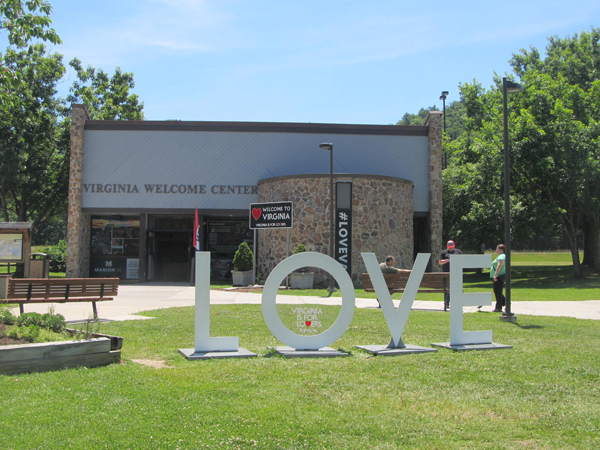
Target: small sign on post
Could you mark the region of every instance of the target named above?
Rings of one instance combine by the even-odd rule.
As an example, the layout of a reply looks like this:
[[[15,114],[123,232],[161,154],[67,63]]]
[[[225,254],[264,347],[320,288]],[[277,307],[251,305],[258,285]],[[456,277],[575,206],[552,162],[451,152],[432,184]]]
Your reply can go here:
[[[284,228],[292,228],[293,204],[289,202],[254,203],[250,205],[250,229],[261,229]]]

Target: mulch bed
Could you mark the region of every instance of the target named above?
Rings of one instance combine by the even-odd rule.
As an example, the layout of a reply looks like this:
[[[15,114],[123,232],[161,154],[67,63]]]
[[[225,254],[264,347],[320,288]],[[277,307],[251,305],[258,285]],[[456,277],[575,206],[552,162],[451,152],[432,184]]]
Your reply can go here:
[[[30,343],[28,341],[23,339],[15,340],[4,336],[4,332],[9,328],[9,325],[4,324],[0,324],[0,345],[17,345],[26,344]]]

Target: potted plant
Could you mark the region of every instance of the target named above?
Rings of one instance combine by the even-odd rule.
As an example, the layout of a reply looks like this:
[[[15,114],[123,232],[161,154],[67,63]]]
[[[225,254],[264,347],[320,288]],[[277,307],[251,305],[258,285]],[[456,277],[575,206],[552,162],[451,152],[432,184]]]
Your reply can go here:
[[[234,269],[232,272],[234,286],[247,286],[253,284],[253,254],[250,248],[246,242],[242,242],[239,246],[234,257],[233,262]]]
[[[314,280],[314,273],[310,272],[308,267],[303,267],[290,274],[290,285],[292,289],[312,289]],[[308,251],[307,250],[305,244],[299,244],[296,248],[293,253],[294,255]]]

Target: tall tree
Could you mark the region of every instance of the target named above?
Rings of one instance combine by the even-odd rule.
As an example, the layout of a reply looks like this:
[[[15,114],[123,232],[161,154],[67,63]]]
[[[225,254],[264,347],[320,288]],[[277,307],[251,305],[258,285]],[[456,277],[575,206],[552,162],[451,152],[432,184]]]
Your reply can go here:
[[[475,82],[460,85],[461,102],[464,113],[462,121],[463,133],[453,140],[448,140],[445,144],[445,151],[451,155],[450,164],[443,174],[444,224],[444,236],[458,240],[463,248],[476,252],[482,244],[493,248],[504,240],[503,166],[503,150],[501,110],[502,102],[498,90],[485,91],[481,84]],[[531,215],[532,206],[526,197],[516,194],[511,197],[512,233],[513,241],[517,243],[529,240],[535,229]]]
[[[582,276],[577,245],[577,236],[589,217],[597,221],[600,211],[600,125],[599,32],[595,29],[590,32],[563,39],[551,38],[544,60],[535,48],[515,55],[511,62],[526,92],[509,97],[509,118],[511,166],[511,209],[513,216],[511,227],[516,236],[525,229],[533,230],[546,229],[560,225],[570,246],[575,277]],[[476,233],[465,218],[480,216],[499,219],[498,208],[492,198],[501,199],[502,143],[502,101],[501,78],[496,76],[494,86],[486,92],[477,82],[461,85],[461,98],[465,106],[465,133],[452,144],[453,164],[445,178],[445,193],[450,203],[459,209],[449,213],[457,215],[458,231]],[[473,174],[470,180],[464,175],[457,182],[463,181],[461,192],[455,185],[457,178],[468,167]],[[458,202],[457,191],[470,199]],[[486,180],[490,185],[481,184],[481,179]]]
[[[553,78],[562,77],[567,84],[581,88],[580,98],[586,97],[586,101],[575,103],[573,111],[573,118],[588,127],[600,122],[600,108],[598,108],[598,83],[600,79],[600,28],[593,28],[588,32],[583,32],[572,37],[561,38],[554,36],[549,39],[549,43],[546,48],[546,57],[542,59],[538,50],[532,47],[529,51],[523,50],[513,56],[511,63],[516,74],[523,79],[535,72],[548,75]],[[583,264],[594,266],[596,270],[600,272],[600,253],[598,249],[600,226],[600,211],[591,207],[580,219],[580,226],[584,236],[584,259]],[[587,179],[587,190],[598,192],[597,179]]]
[[[514,159],[515,189],[535,199],[540,208],[545,208],[553,218],[561,223],[571,250],[575,277],[583,276],[580,264],[577,237],[587,215],[597,215],[600,210],[598,187],[600,183],[600,164],[598,159],[600,155],[600,128],[595,120],[585,113],[591,101],[590,94],[576,85],[569,84],[562,75],[552,75],[531,71],[522,77],[528,93],[520,99],[521,109],[516,132],[517,136],[512,155]]]
[[[63,101],[58,98],[56,87],[65,70],[62,61],[62,56],[56,53],[47,54],[43,44],[37,44],[19,52],[9,52],[4,56],[3,65],[12,71],[20,73],[23,82],[9,93],[18,101],[4,106],[0,111],[0,200],[3,218],[7,221],[32,222],[34,229],[54,215],[63,206],[67,191],[69,164],[68,160],[69,132],[65,119],[67,112]]]
[[[55,226],[56,216],[66,213],[67,202],[70,148],[70,111],[65,101],[57,95],[57,85],[66,71],[59,53],[47,54],[44,44],[35,44],[25,50],[6,52],[2,60],[3,67],[21,75],[23,82],[11,88],[10,95],[17,101],[6,104],[0,110],[0,213],[5,221],[30,221],[36,230],[50,222]],[[110,80],[104,71],[93,71],[86,80],[92,80],[92,86],[83,86],[79,79],[70,91],[79,93],[86,99],[95,118],[106,119],[141,119],[143,105],[130,90],[134,85],[132,74],[123,74],[118,69]],[[77,99],[71,94],[71,100]]]
[[[417,114],[407,113],[403,115],[402,119],[397,122],[396,125],[400,125],[419,126],[424,124],[426,118],[430,111],[438,111],[439,109],[434,105],[427,108],[421,108]]]
[[[77,74],[77,79],[74,83],[66,100],[72,103],[84,103],[92,118],[98,120],[143,120],[143,102],[139,102],[138,95],[129,93],[135,86],[133,73],[124,73],[118,66],[112,78],[101,69],[98,70],[90,66],[83,70],[80,59],[74,58],[69,64],[74,68]]]
[[[11,46],[19,48],[25,47],[33,39],[39,39],[57,44],[61,42],[55,31],[50,27],[51,21],[49,17],[52,10],[51,6],[48,2],[41,0],[28,0],[24,2],[20,0],[0,0],[0,30],[8,31],[8,40]],[[20,73],[12,71],[10,66],[1,65],[0,70],[0,104],[10,103],[17,100],[9,95],[21,82]],[[14,48],[8,48],[7,52],[15,52]]]

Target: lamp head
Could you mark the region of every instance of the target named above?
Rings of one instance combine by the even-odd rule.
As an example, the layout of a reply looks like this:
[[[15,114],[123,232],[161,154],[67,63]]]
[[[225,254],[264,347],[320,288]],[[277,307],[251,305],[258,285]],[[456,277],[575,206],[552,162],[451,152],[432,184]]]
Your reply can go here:
[[[444,99],[448,96],[449,92],[447,91],[442,91],[440,98],[440,100],[446,100]]]
[[[322,149],[329,150],[327,151],[332,151],[333,149],[333,144],[331,143],[322,143],[318,146]]]
[[[508,80],[506,80],[506,92],[509,93],[519,93],[524,92],[524,87],[521,85],[515,82]]]

